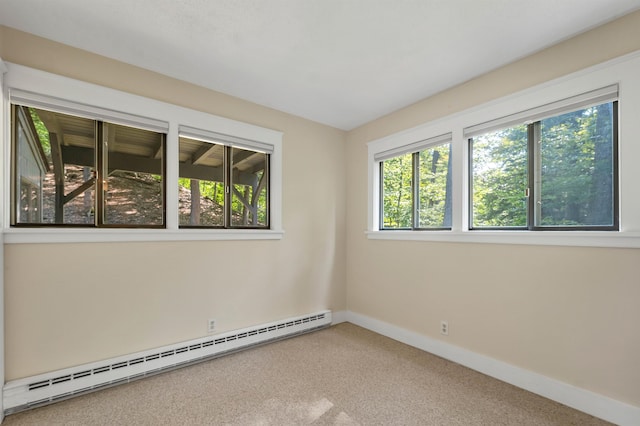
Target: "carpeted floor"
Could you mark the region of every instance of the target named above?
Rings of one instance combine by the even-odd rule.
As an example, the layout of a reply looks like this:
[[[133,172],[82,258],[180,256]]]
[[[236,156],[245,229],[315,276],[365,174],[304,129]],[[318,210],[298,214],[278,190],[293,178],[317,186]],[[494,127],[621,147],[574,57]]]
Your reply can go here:
[[[604,425],[608,423],[458,365],[347,323],[343,323],[325,330],[270,344],[163,374],[6,417],[3,426],[29,425],[419,425]]]

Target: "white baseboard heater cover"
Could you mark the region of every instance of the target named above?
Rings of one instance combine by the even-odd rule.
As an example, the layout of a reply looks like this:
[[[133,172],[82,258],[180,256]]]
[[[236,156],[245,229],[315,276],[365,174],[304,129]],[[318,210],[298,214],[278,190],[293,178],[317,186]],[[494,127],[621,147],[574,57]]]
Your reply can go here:
[[[282,320],[266,324],[219,334],[145,351],[17,380],[6,383],[3,389],[4,414],[10,414],[66,399],[82,394],[156,374],[276,340],[295,336],[329,326],[332,322],[332,311],[322,311],[317,313]]]

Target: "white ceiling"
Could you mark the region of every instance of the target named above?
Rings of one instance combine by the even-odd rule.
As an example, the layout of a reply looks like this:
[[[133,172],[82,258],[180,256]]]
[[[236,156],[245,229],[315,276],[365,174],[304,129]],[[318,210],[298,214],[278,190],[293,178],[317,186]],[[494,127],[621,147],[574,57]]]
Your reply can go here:
[[[640,8],[639,0],[0,0],[0,24],[28,32],[296,115],[342,129],[348,130],[630,12]]]

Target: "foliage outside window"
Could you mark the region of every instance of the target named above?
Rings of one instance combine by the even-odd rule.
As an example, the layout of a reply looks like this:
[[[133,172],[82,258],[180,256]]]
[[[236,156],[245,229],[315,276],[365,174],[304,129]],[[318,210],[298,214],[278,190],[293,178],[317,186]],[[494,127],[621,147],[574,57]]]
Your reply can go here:
[[[12,225],[60,225],[94,227],[163,227],[165,218],[164,199],[164,153],[165,134],[36,108],[13,105],[12,110],[14,139]]]
[[[485,134],[474,138],[470,149],[472,185],[472,221],[473,227],[527,227],[527,199],[526,194],[528,186],[527,131],[527,125],[521,125]]]
[[[178,182],[179,198],[179,223],[181,227],[256,228],[269,228],[269,205],[268,201],[269,181],[268,167],[269,163],[269,154],[249,149],[232,146],[226,146],[221,142],[207,141],[181,136],[179,140],[180,163],[179,168],[180,177]]]
[[[380,162],[381,192],[381,229],[450,229],[451,225],[451,143],[436,145],[417,152],[402,154]]]
[[[470,153],[471,201],[470,228],[477,229],[504,228],[552,230],[613,230],[618,228],[617,201],[617,102],[609,102],[568,112],[528,124],[524,124],[489,132],[470,139]]]

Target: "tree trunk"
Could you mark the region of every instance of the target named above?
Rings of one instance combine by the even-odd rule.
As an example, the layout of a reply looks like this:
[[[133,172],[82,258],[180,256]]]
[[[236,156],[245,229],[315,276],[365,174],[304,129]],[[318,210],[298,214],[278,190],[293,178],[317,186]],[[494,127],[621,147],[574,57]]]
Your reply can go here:
[[[200,191],[199,180],[195,179],[191,179],[190,182],[191,207],[190,214],[190,225],[200,225],[200,197],[201,199]]]
[[[613,171],[612,160],[613,156],[612,131],[612,104],[606,103],[596,107],[596,126],[594,138],[594,170],[591,185],[591,203],[587,222],[591,225],[609,225],[613,224]]]
[[[438,162],[440,158],[440,152],[434,149],[433,151],[431,165],[431,176],[430,180],[432,184],[436,181],[437,169]],[[431,197],[429,197],[428,208],[432,208],[434,204],[434,199]]]
[[[447,168],[446,185],[445,201],[444,212],[444,216],[443,227],[451,227],[452,223],[452,160],[452,144],[449,144],[449,151]]]
[[[245,206],[247,205],[243,204],[243,209],[242,213],[243,219],[243,224],[248,226],[249,222],[249,209]],[[248,200],[249,192],[249,187],[245,185],[244,194],[244,200]]]

